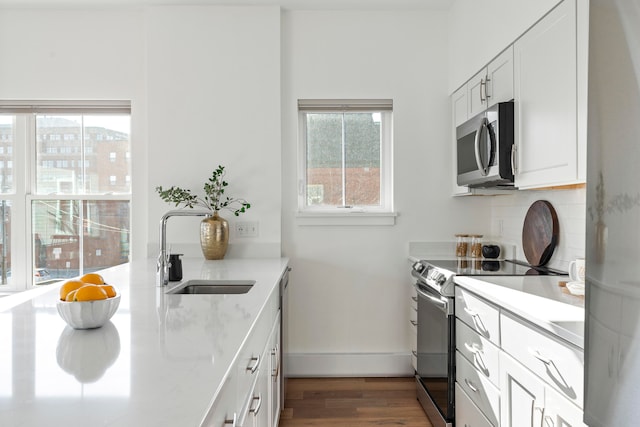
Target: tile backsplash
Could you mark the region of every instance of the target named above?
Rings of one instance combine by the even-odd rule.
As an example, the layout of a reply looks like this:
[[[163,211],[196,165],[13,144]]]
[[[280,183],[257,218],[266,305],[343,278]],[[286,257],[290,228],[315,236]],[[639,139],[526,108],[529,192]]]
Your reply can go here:
[[[491,233],[494,238],[508,244],[516,245],[516,259],[526,260],[522,247],[522,228],[526,214],[531,204],[538,200],[545,200],[551,203],[556,211],[559,223],[559,233],[558,244],[548,265],[551,267],[567,271],[570,260],[580,257],[584,257],[585,251],[586,188],[562,190],[519,191],[504,195],[492,197],[491,206]]]

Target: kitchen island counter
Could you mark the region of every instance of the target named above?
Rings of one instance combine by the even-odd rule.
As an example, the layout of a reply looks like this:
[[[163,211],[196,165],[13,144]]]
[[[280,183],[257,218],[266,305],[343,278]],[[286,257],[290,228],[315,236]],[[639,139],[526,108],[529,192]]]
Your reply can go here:
[[[7,427],[56,425],[75,426],[197,426],[201,424],[244,343],[273,292],[277,292],[279,280],[288,263],[288,259],[233,259],[214,261],[183,259],[184,279],[256,280],[253,288],[247,294],[227,295],[169,295],[155,284],[155,259],[137,261],[100,271],[106,282],[117,287],[122,296],[118,311],[105,326],[91,330],[72,330],[58,314],[56,306],[60,284],[48,285],[49,291],[34,292],[32,298],[11,307],[12,295],[0,308],[0,338],[3,350],[0,354],[0,424]]]

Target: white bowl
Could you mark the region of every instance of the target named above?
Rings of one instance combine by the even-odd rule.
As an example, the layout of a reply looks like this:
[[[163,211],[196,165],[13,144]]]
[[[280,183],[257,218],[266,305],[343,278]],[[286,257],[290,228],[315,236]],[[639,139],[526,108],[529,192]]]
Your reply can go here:
[[[58,313],[66,321],[68,325],[75,329],[87,329],[98,328],[104,325],[116,312],[120,302],[120,293],[114,297],[103,300],[70,302],[62,301],[58,301],[57,306]]]

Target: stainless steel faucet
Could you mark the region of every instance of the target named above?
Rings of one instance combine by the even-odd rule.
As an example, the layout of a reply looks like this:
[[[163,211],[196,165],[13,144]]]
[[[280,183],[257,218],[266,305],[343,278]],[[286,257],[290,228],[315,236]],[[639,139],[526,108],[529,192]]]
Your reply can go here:
[[[173,216],[206,216],[213,215],[211,211],[176,210],[175,210],[173,210],[165,213],[162,217],[160,223],[160,250],[157,261],[157,286],[166,286],[168,283],[169,255],[166,250],[166,225],[169,218]]]

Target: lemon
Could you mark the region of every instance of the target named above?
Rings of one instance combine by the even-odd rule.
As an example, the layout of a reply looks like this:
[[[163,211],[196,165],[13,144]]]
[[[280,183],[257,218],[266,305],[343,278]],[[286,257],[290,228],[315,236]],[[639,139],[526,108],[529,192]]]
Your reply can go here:
[[[103,300],[108,298],[107,293],[104,289],[97,285],[91,284],[86,284],[75,291],[75,295],[73,301],[88,301]]]
[[[78,280],[68,280],[61,286],[60,291],[60,299],[64,301],[69,293],[87,284],[83,282]]]
[[[103,277],[100,275],[96,273],[87,273],[82,276],[79,280],[85,283],[93,284],[97,285],[101,285],[105,283]]]

